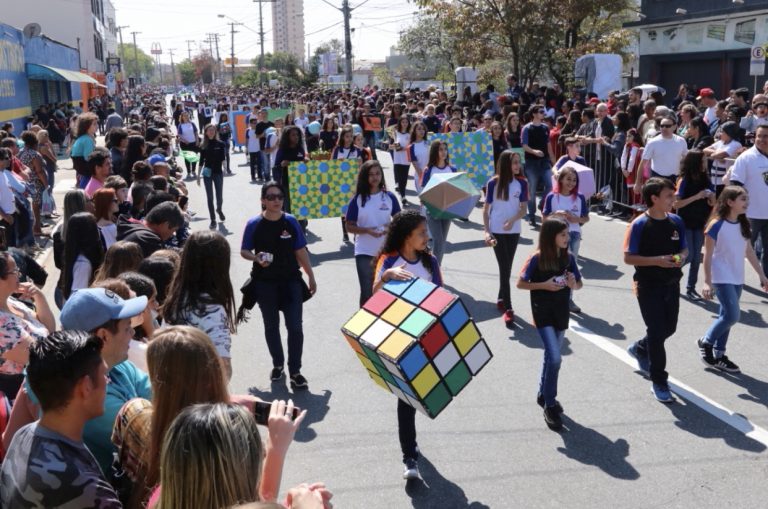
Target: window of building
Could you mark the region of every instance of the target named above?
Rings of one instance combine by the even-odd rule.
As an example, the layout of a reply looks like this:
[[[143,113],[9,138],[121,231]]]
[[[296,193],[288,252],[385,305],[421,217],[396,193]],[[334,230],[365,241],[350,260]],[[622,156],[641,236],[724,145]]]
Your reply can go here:
[[[736,24],[734,36],[734,40],[748,45],[752,45],[755,40],[755,28],[756,22],[754,19],[737,23]]]
[[[93,38],[94,44],[95,58],[103,63],[104,60],[104,55],[103,42],[101,38],[95,32]]]

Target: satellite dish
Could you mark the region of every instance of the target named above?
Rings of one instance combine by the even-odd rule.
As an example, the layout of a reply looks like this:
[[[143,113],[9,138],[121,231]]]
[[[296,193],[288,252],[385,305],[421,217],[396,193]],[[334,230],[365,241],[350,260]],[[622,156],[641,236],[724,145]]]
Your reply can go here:
[[[42,31],[40,24],[36,23],[29,23],[23,28],[23,33],[26,38],[31,38],[36,37],[41,35]]]

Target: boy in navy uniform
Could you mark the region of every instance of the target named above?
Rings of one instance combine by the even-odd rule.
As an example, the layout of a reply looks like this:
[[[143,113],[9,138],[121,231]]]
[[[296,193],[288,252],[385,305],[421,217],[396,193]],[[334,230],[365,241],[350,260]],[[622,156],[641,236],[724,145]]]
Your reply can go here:
[[[643,198],[648,208],[647,212],[636,219],[627,230],[624,247],[624,262],[635,266],[634,285],[642,316],[646,326],[646,336],[629,347],[628,352],[637,360],[640,370],[650,374],[654,396],[661,402],[670,403],[674,401],[667,382],[665,340],[675,333],[678,319],[680,290],[679,283],[682,276],[681,267],[688,254],[683,221],[679,216],[671,214],[675,190],[673,184],[668,179],[653,177],[648,180],[643,188]]]

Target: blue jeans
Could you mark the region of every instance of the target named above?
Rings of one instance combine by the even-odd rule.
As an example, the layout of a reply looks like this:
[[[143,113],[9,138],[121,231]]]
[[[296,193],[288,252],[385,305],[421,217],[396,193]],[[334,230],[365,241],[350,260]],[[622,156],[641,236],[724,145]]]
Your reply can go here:
[[[569,250],[574,257],[574,259],[578,259],[578,254],[580,249],[581,239],[581,232],[569,231]]]
[[[550,165],[549,160],[545,157],[541,159],[534,159],[527,156],[524,169],[528,183],[529,195],[529,199],[527,203],[529,219],[534,218],[536,211],[536,202],[535,198],[539,182],[543,185],[543,192],[542,197],[545,197],[552,189]]]
[[[687,289],[695,289],[698,277],[698,274],[701,262],[701,252],[704,242],[704,229],[695,229],[685,228],[685,239],[689,254],[683,265],[690,263],[687,284]]]
[[[451,225],[451,219],[434,219],[428,213],[427,218],[427,223],[433,244],[432,250],[433,254],[438,260],[438,264],[442,264],[442,260],[445,250],[445,246],[449,229]]]
[[[223,204],[223,173],[212,173],[211,177],[203,177],[203,181],[207,199],[207,204],[210,218],[212,222],[216,220],[216,217],[214,213],[214,189],[215,187],[216,211],[221,211]]]
[[[720,310],[718,316],[715,321],[710,327],[703,338],[704,342],[713,346],[716,358],[722,357],[725,352],[728,339],[731,328],[738,322],[740,316],[739,301],[743,285],[723,284],[714,284],[713,287],[720,304]]]
[[[300,373],[303,348],[303,338],[302,315],[303,308],[302,291],[302,284],[299,279],[287,281],[257,281],[254,286],[255,296],[260,308],[264,324],[266,341],[272,359],[273,367],[282,367],[285,363],[285,359],[281,339],[279,314],[282,310],[288,335],[287,339],[288,353],[288,370],[291,375]]]
[[[758,255],[758,259],[761,260],[762,269],[765,274],[768,274],[768,219],[749,219],[752,231],[751,242]]]
[[[357,272],[360,288],[360,296],[359,303],[361,307],[372,295],[374,276],[374,269],[372,264],[374,257],[367,255],[356,255],[355,257]]]
[[[539,393],[543,396],[545,405],[547,407],[555,405],[557,393],[558,377],[562,359],[561,354],[561,349],[565,333],[565,330],[557,330],[552,326],[546,326],[537,329],[544,346],[544,356],[539,389]]]
[[[270,180],[270,175],[271,171],[270,164],[270,154],[260,150],[261,158],[262,175],[265,182]]]

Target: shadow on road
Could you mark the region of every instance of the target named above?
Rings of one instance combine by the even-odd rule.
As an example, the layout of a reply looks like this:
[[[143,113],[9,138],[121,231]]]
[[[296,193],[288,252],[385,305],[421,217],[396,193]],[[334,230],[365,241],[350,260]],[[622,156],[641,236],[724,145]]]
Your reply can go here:
[[[520,317],[516,315],[514,325],[514,336],[508,337],[512,341],[516,341],[527,348],[543,350],[543,344],[540,336],[534,325],[529,323]],[[566,335],[563,340],[561,347],[561,356],[570,356],[573,352],[570,346],[571,342],[568,338],[568,331],[566,331]]]
[[[326,390],[318,394],[313,394],[310,390],[290,391],[286,383],[285,379],[278,382],[273,382],[271,386],[271,390],[265,390],[255,387],[251,387],[247,392],[266,401],[277,399],[287,400],[292,399],[295,405],[302,409],[307,409],[307,414],[301,426],[297,431],[294,438],[298,442],[309,442],[313,440],[317,437],[317,432],[312,429],[312,425],[322,421],[330,409],[329,401],[333,391]]]
[[[730,373],[722,372],[718,370],[708,369],[707,371],[711,372],[732,383],[746,389],[747,393],[739,394],[738,397],[744,400],[753,402],[768,407],[768,382],[752,377],[743,373]]]
[[[583,314],[571,314],[572,318],[580,325],[587,328],[595,333],[608,338],[616,340],[623,340],[627,339],[624,333],[624,326],[619,323],[611,324],[603,319],[581,313]]]
[[[582,262],[580,271],[583,277],[588,280],[618,280],[622,275],[617,266],[610,264],[605,264],[599,261],[592,259],[586,259],[582,257],[580,259]]]
[[[355,270],[354,259],[354,244],[341,244],[339,250],[321,253],[313,253],[309,256],[313,267],[320,265],[325,262],[349,259],[351,264],[350,266],[350,270]]]
[[[766,446],[726,424],[694,404],[687,403],[684,399],[678,399],[678,403],[668,405],[669,409],[676,418],[675,425],[680,429],[704,439],[721,439],[732,448],[757,453],[765,451]]]
[[[405,489],[406,493],[411,499],[412,506],[417,509],[489,509],[489,506],[480,502],[470,502],[461,487],[444,477],[426,457],[422,456],[419,460],[419,469],[423,480],[409,480],[406,484]]]
[[[612,477],[625,480],[637,480],[640,476],[639,472],[626,460],[629,455],[629,444],[625,439],[621,438],[614,441],[594,430],[583,426],[564,414],[563,417],[564,429],[560,434],[565,445],[556,450],[571,459],[586,465],[593,465]]]

